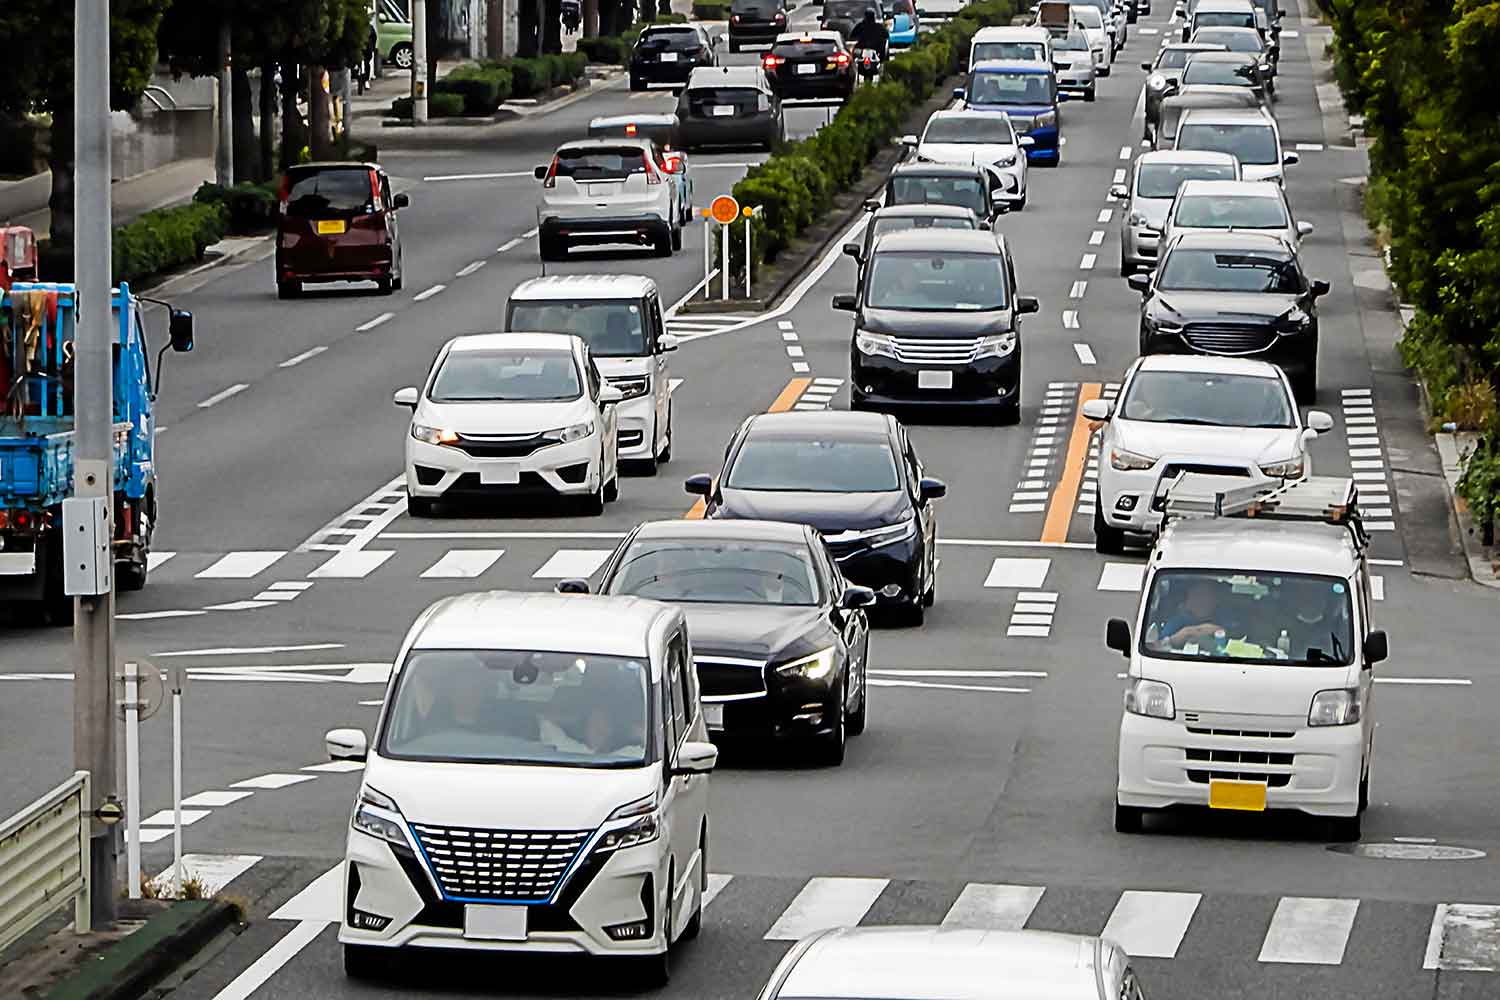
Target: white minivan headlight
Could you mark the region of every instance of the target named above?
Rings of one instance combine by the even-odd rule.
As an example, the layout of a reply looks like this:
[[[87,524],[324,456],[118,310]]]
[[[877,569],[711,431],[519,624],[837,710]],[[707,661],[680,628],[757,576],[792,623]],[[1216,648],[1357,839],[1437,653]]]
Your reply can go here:
[[[1317,693],[1311,703],[1308,720],[1309,726],[1314,727],[1349,725],[1360,721],[1361,715],[1360,693],[1358,688],[1324,690]]]
[[[855,335],[854,340],[855,349],[861,354],[867,356],[882,356],[896,359],[897,355],[893,339],[888,335],[868,332],[860,329]]]
[[[451,445],[457,443],[459,436],[454,430],[429,426],[413,422],[410,431],[412,437],[417,440],[432,445]]]
[[[658,798],[653,794],[619,807],[606,820],[606,824],[626,820],[630,821],[606,832],[597,843],[594,851],[602,853],[635,846],[657,839],[660,833],[661,817]]]
[[[1167,683],[1143,678],[1135,678],[1127,685],[1124,696],[1124,708],[1126,712],[1143,716],[1166,719],[1175,719],[1175,706],[1172,689]]]
[[[626,400],[646,395],[650,387],[650,377],[645,375],[634,377],[611,379],[610,383],[620,390]]]
[[[1152,457],[1135,453],[1119,448],[1112,448],[1110,454],[1110,461],[1111,467],[1118,471],[1143,471],[1153,468],[1157,460]]]
[[[406,845],[407,841],[401,822],[399,808],[391,798],[369,787],[363,787],[356,802],[351,821],[353,829],[397,845]]]

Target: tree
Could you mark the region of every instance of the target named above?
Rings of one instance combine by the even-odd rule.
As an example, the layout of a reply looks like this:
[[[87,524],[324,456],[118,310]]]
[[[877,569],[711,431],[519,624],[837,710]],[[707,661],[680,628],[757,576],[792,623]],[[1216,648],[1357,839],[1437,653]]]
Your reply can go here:
[[[67,0],[7,0],[0,8],[0,82],[0,111],[11,113],[46,112],[52,115],[52,137],[48,163],[53,175],[50,202],[52,243],[57,246],[71,245],[73,236],[74,138],[74,9]],[[156,33],[163,12],[170,0],[111,0],[111,106],[117,110],[131,109],[149,84],[157,58]]]

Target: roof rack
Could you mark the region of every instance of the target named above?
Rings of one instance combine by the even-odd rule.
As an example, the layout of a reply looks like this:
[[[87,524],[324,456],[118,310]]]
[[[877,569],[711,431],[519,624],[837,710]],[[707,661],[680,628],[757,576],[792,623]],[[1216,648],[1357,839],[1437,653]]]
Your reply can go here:
[[[1311,476],[1283,483],[1273,479],[1246,480],[1242,477],[1221,476],[1187,472],[1172,479],[1159,482],[1155,497],[1165,497],[1161,525],[1163,531],[1171,519],[1189,517],[1240,517],[1328,524],[1348,527],[1361,549],[1370,541],[1360,518],[1357,483],[1349,477]]]

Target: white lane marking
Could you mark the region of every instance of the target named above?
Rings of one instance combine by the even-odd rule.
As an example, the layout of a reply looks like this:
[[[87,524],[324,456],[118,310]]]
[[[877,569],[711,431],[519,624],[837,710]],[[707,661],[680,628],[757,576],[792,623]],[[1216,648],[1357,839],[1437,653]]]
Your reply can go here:
[[[163,809],[140,821],[145,826],[174,825],[174,811],[170,809]],[[186,826],[191,825],[209,815],[211,811],[207,809],[192,809],[184,808],[181,812],[182,825]]]
[[[1118,563],[1105,563],[1096,589],[1103,591],[1139,592],[1142,584],[1145,568],[1144,564]]]
[[[1044,584],[1050,568],[1051,560],[1047,558],[1010,558],[1000,557],[995,558],[983,585],[989,588],[1039,588]]]
[[[314,776],[280,773],[269,773],[230,784],[230,788],[246,788],[253,789],[274,790],[309,781],[314,780]]]
[[[669,394],[674,393],[679,386],[686,380],[680,377],[678,378],[673,378],[669,379],[669,386],[668,384]]]
[[[186,656],[231,656],[236,655],[326,650],[343,648],[343,643],[316,643],[312,644],[253,647],[215,647],[199,649],[158,652],[151,655],[158,658]]]
[[[1050,636],[1050,625],[1010,625],[1007,629],[1007,637],[1028,637],[1045,638]]]
[[[1086,280],[1078,280],[1073,283],[1070,292],[1070,298],[1076,299],[1080,299],[1084,297],[1088,284]]]
[[[528,170],[524,171],[477,173],[423,176],[423,182],[444,182],[528,177],[534,177],[534,171]]]
[[[1316,152],[1323,151],[1324,147],[1323,144],[1313,143],[1299,142],[1295,144],[1296,151],[1303,151]]]
[[[363,549],[406,509],[405,482],[404,476],[397,476],[318,530],[298,547],[298,552],[321,551],[349,551]],[[346,526],[349,521],[368,510],[375,510],[379,512],[375,520],[366,523],[355,530]],[[349,536],[338,541],[329,541],[335,536]]]
[[[1018,603],[1014,606],[1013,613],[1018,614],[1048,614],[1055,613],[1057,600],[1054,596],[1051,600],[1043,601],[1039,600],[1035,601],[1018,600]]]
[[[1428,970],[1437,969],[1493,972],[1500,971],[1500,906],[1487,904],[1443,903],[1436,907],[1429,935],[1423,967]]]
[[[1130,145],[1125,145],[1120,148],[1119,159],[1123,161],[1127,161],[1130,160],[1133,153],[1133,149]]]
[[[1008,513],[1033,513],[1045,510],[1045,504],[1023,503],[1011,503],[1008,508]]]
[[[1018,931],[1023,928],[1044,893],[1044,887],[1002,884],[967,883],[943,918],[941,926],[948,927],[987,930]]]
[[[453,549],[444,554],[440,559],[421,574],[422,579],[471,579],[479,576],[488,570],[504,553],[504,549]]]
[[[311,588],[314,584],[304,581],[277,581],[268,585],[267,592],[294,591],[300,593]],[[325,644],[324,648],[342,648],[342,644]],[[303,648],[320,648],[315,645]]]
[[[1348,454],[1352,458],[1377,458],[1382,454],[1382,450],[1378,447],[1368,448],[1350,447]]]
[[[423,532],[390,532],[381,537],[396,540],[433,540],[456,539],[478,540],[513,539],[540,540],[617,540],[624,537],[624,532],[517,531],[513,532],[491,531],[427,531]]]
[[[157,569],[175,557],[176,553],[169,551],[153,551],[148,553],[148,573]]]
[[[787,330],[780,333],[784,342],[796,342],[799,338],[798,334],[794,331]]]
[[[1043,501],[1048,499],[1050,495],[1047,491],[1018,491],[1013,493],[1012,499],[1019,501]]]
[[[1282,31],[1280,38],[1295,38],[1299,37],[1299,31],[1295,29],[1290,29]]]
[[[334,760],[314,765],[304,766],[299,770],[320,773],[345,773],[363,770],[364,764],[358,761],[340,760]]]
[[[1383,576],[1379,575],[1372,575],[1370,579],[1372,596],[1374,600],[1383,601],[1385,597],[1385,582]]]
[[[1085,270],[1091,270],[1094,268],[1097,258],[1095,254],[1090,253],[1083,255],[1080,264],[1080,269]]]
[[[1019,610],[1019,605],[1018,610],[1013,611],[1010,621],[1010,625],[1021,626],[1051,626],[1055,613],[1049,608],[1047,613],[1027,613]]]
[[[1083,343],[1074,343],[1073,348],[1080,363],[1086,365],[1093,365],[1097,363],[1096,358],[1090,346]]]
[[[701,905],[706,908],[733,879],[733,875],[714,873],[709,873],[707,877],[707,884],[703,891]]]
[[[1258,960],[1263,963],[1282,963],[1328,965],[1340,965],[1359,905],[1358,899],[1313,898],[1309,897],[1282,897],[1279,901],[1266,935]]]
[[[887,878],[816,877],[810,879],[765,935],[766,940],[795,941],[817,931],[858,924],[888,884]]]
[[[183,799],[183,807],[207,808],[211,809],[226,806],[251,796],[253,793],[249,791],[206,791],[195,794]]]
[[[1117,184],[1125,184],[1127,171],[1123,168],[1119,168],[1115,170],[1112,183]]]
[[[1101,224],[1105,224],[1111,221],[1113,213],[1113,209],[1109,208],[1101,209],[1097,217],[1097,222]]]
[[[380,326],[392,319],[396,315],[392,312],[385,312],[360,325],[355,328],[355,332],[367,332]]]
[[[1079,313],[1075,310],[1065,310],[1062,314],[1062,324],[1065,329],[1078,329],[1080,325],[1079,320]]]
[[[532,579],[553,579],[586,578],[592,576],[608,558],[612,550],[586,549],[559,549],[540,567],[532,575]]]
[[[1016,687],[907,680],[885,679],[872,677],[867,682],[871,687],[974,692],[1013,694],[1030,694],[1032,689]]]
[[[805,353],[802,347],[795,345],[788,345],[786,348],[787,355],[793,358],[803,358]]]
[[[504,253],[510,251],[523,242],[522,238],[518,237],[510,240],[496,248],[496,253]]]
[[[243,383],[237,383],[197,403],[198,408],[210,408],[248,389],[250,385]]]
[[[332,921],[309,921],[301,921],[289,932],[219,992],[215,995],[214,1000],[247,1000],[283,967],[295,957],[323,931]]]
[[[380,566],[395,553],[391,550],[350,550],[337,553],[307,574],[309,578],[363,579]]]
[[[1383,676],[1374,678],[1376,684],[1384,684],[1414,686],[1472,686],[1472,680],[1464,678],[1405,677],[1395,677]]]
[[[785,320],[779,320],[777,324],[778,328],[782,330],[793,330],[794,325],[791,321]]]
[[[1351,461],[1350,465],[1352,469],[1361,470],[1376,470],[1385,468],[1385,463],[1380,460],[1363,459]]]
[[[529,239],[537,236],[539,231],[539,227],[533,227],[522,234],[523,238]]]
[[[893,677],[997,678],[1044,678],[1050,675],[1046,671],[1024,670],[992,670],[988,669],[968,670],[920,669],[871,669],[870,676]]]
[[[294,367],[326,351],[328,347],[320,345],[309,349],[286,360],[280,363],[278,367],[283,368],[289,368]]]
[[[1128,890],[1122,893],[1100,936],[1116,941],[1131,957],[1174,958],[1202,896],[1197,893]]]
[[[166,610],[162,611],[116,614],[116,620],[132,620],[136,621],[153,620],[199,616],[206,613],[202,610]]]
[[[468,277],[483,267],[488,262],[484,260],[476,260],[465,266],[456,273],[456,277],[461,278]]]
[[[210,566],[194,575],[197,579],[248,579],[260,574],[286,555],[286,551],[234,551],[223,556]]]
[[[1345,388],[1341,390],[1341,395],[1345,397],[1358,396],[1370,397],[1373,391],[1369,388]]]
[[[424,301],[444,291],[447,285],[439,283],[417,294],[413,297],[413,301],[418,302]]]
[[[226,855],[189,853],[182,856],[185,877],[195,879],[202,885],[204,899],[213,896],[260,861],[263,857],[255,855]],[[152,881],[156,886],[170,886],[176,866],[161,871]]]
[[[1103,243],[1106,233],[1102,230],[1096,230],[1091,232],[1089,239],[1089,245],[1094,246],[1099,246]]]

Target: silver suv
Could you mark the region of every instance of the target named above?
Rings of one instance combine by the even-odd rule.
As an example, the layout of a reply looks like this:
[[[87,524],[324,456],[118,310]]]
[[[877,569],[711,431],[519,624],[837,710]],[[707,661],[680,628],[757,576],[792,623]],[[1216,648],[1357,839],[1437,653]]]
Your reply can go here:
[[[671,182],[671,175],[680,168],[679,161],[665,156],[655,141],[648,139],[595,139],[568,143],[558,149],[549,165],[536,166],[534,173],[543,186],[538,210],[539,248],[542,260],[562,259],[573,246],[621,244],[652,247],[660,257],[681,249],[682,229],[677,185]]]
[[[1110,195],[1122,201],[1120,275],[1127,276],[1142,268],[1153,268],[1157,263],[1168,213],[1180,186],[1186,181],[1196,179],[1239,180],[1240,172],[1236,159],[1230,154],[1205,151],[1166,151],[1146,152],[1136,159],[1129,183],[1113,185]]]

